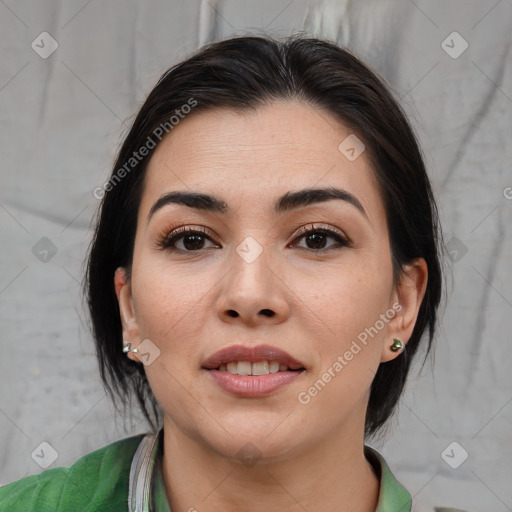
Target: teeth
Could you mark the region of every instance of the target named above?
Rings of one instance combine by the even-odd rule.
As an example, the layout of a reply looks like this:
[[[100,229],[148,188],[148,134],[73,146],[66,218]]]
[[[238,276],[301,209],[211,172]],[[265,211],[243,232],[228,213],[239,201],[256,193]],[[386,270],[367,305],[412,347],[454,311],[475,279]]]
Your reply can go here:
[[[229,362],[231,363],[227,363],[226,368],[229,373],[236,374],[238,373],[237,368],[238,370],[238,363],[236,362]]]
[[[276,373],[280,370],[279,369],[280,366],[278,361],[270,361],[269,364],[269,373]]]
[[[267,361],[263,361],[259,362],[256,362],[252,363],[252,375],[265,375],[269,374],[269,365]]]
[[[237,371],[238,375],[251,375],[252,365],[250,362],[246,361],[239,361],[237,367]]]
[[[270,373],[276,373],[280,371],[287,371],[290,369],[285,365],[281,364],[277,361],[261,361],[252,363],[248,361],[234,361],[219,366],[219,371],[226,371],[232,374],[245,375],[251,375],[255,376],[266,375]]]

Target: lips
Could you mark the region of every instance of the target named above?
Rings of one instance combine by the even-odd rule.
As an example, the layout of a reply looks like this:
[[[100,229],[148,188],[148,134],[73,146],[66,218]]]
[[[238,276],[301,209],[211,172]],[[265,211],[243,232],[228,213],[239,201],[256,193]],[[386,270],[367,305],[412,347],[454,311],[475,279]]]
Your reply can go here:
[[[238,363],[243,362],[256,363],[265,361],[269,362],[276,361],[280,366],[285,366],[290,370],[297,370],[304,369],[304,365],[286,352],[275,347],[267,345],[260,345],[248,347],[243,345],[232,345],[216,352],[203,363],[202,367],[208,370],[218,369],[223,365],[227,365],[234,362]]]
[[[303,364],[284,351],[268,345],[261,345],[248,347],[243,345],[234,345],[225,348],[215,353],[204,361],[202,367],[215,384],[227,392],[238,397],[251,398],[261,398],[272,394],[295,381],[304,374],[305,368]]]

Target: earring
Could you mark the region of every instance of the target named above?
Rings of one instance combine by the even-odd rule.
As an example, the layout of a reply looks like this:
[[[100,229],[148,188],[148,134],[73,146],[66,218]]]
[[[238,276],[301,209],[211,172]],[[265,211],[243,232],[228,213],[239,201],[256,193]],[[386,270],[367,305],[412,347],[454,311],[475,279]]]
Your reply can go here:
[[[393,343],[390,348],[391,348],[391,350],[396,352],[396,351],[400,350],[403,346],[402,342],[398,339],[397,338],[393,338]]]
[[[135,349],[131,349],[130,346],[131,346],[131,342],[124,341],[124,345],[123,352],[126,353],[130,352],[133,353],[138,353],[138,351],[135,347]]]

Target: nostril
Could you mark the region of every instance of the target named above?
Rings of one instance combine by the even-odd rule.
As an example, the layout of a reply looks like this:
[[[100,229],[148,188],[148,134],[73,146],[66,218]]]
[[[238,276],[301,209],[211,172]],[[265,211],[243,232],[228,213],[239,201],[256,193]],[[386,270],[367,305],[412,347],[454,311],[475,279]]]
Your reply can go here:
[[[267,309],[263,309],[261,312],[265,315],[270,317],[274,316],[275,313],[271,310]]]
[[[230,317],[236,318],[238,315],[238,313],[237,312],[233,310],[229,310],[228,313]]]

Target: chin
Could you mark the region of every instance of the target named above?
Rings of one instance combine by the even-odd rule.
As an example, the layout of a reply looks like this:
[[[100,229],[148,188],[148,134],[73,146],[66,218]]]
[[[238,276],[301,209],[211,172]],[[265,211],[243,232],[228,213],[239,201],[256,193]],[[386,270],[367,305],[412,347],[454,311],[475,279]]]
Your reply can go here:
[[[282,461],[304,448],[307,443],[307,438],[304,431],[300,426],[283,425],[283,420],[287,416],[282,414],[277,422],[274,414],[266,422],[260,416],[259,420],[245,416],[237,421],[231,421],[223,424],[226,430],[215,428],[206,432],[197,432],[202,444],[206,444],[210,449],[227,460],[241,463],[246,466],[253,466],[257,464],[268,464]]]
[[[258,439],[248,436],[235,437],[215,445],[211,447],[221,456],[227,460],[238,463],[244,466],[251,467],[257,465],[262,465],[276,463],[284,460],[297,449],[297,441],[292,443],[290,439],[283,439],[272,442],[264,438]]]

